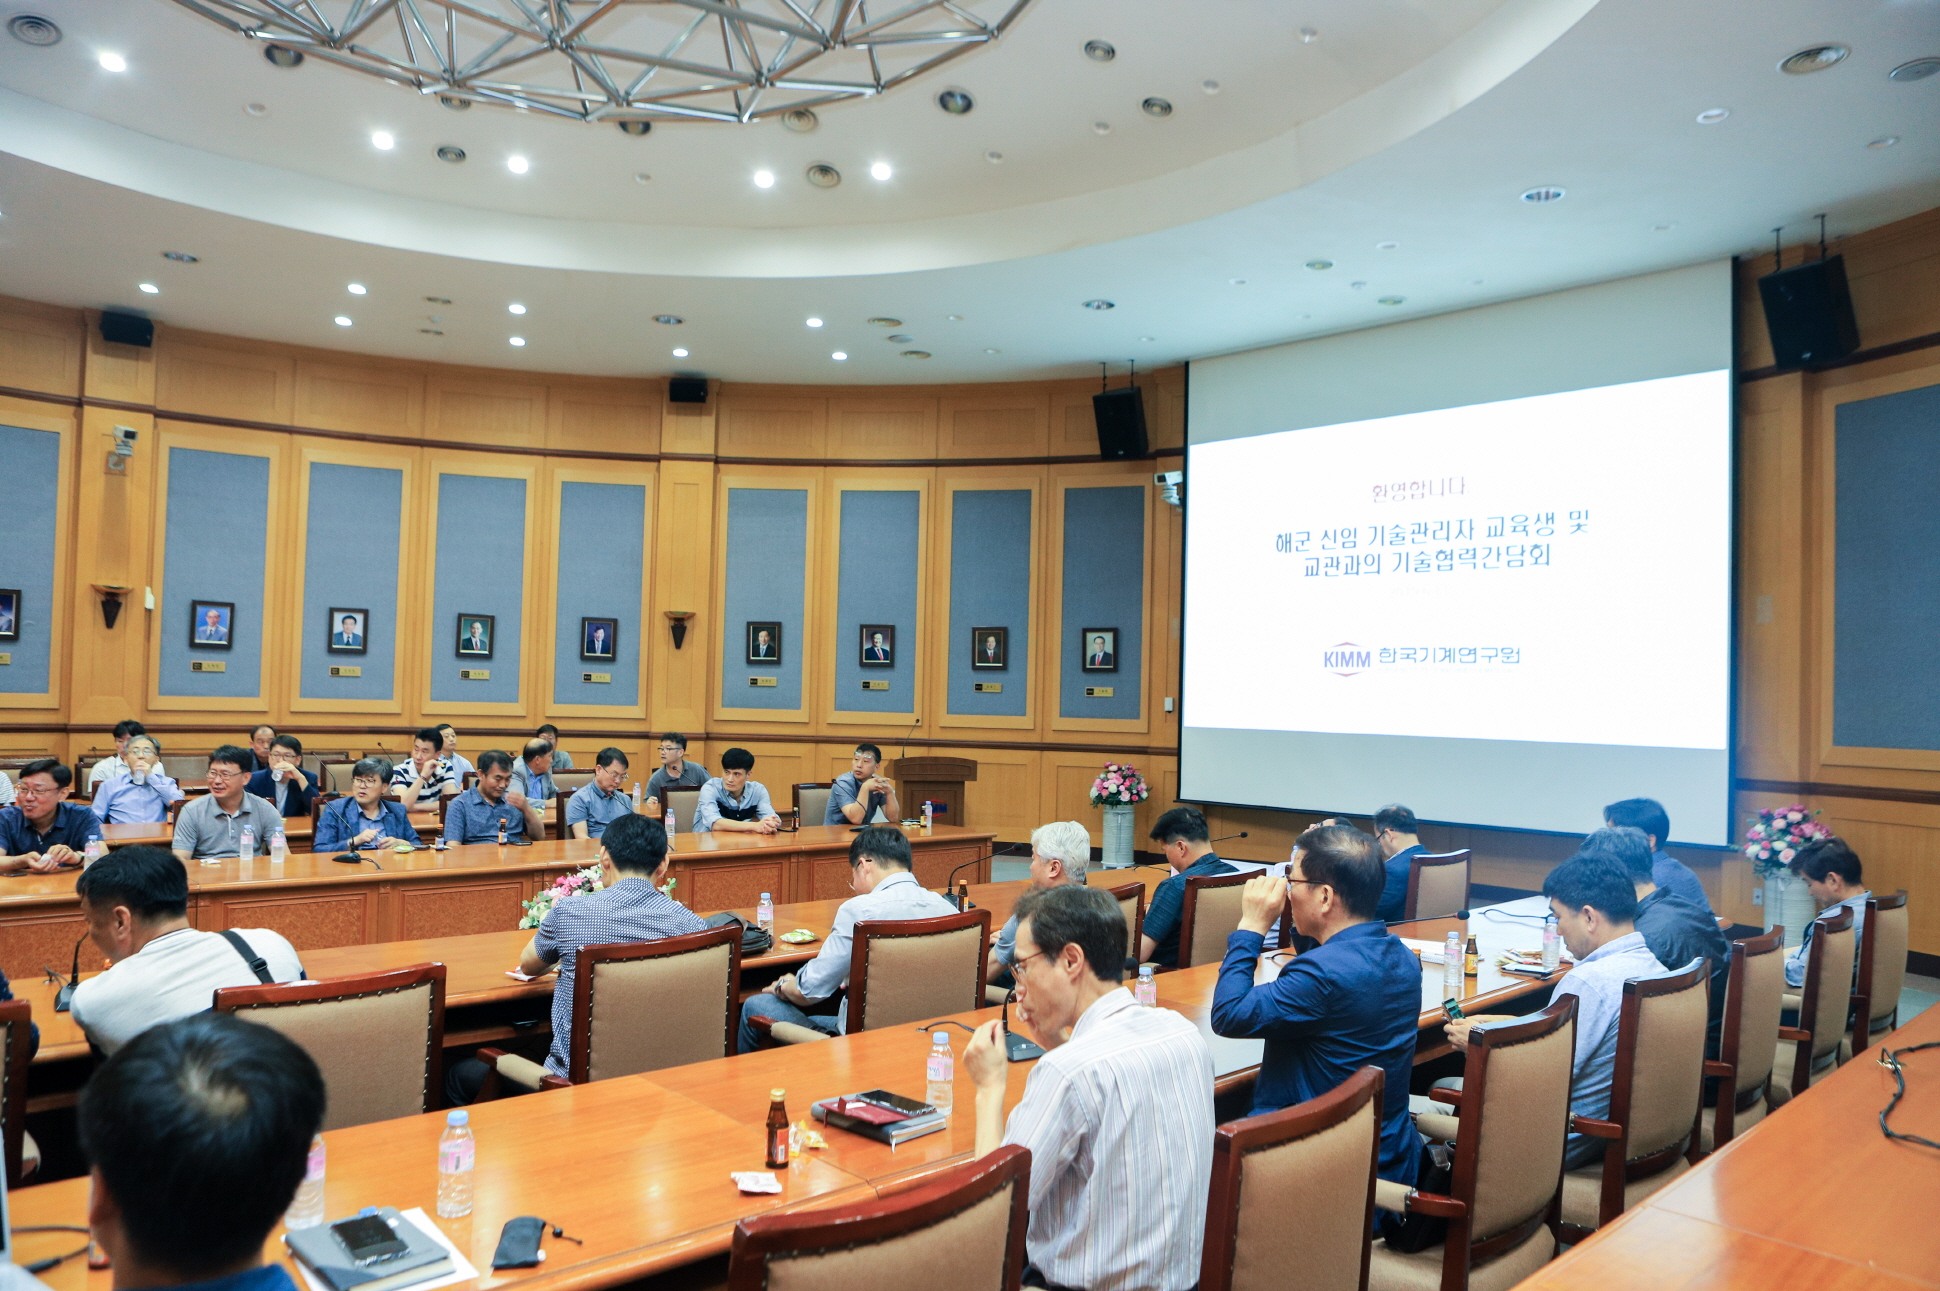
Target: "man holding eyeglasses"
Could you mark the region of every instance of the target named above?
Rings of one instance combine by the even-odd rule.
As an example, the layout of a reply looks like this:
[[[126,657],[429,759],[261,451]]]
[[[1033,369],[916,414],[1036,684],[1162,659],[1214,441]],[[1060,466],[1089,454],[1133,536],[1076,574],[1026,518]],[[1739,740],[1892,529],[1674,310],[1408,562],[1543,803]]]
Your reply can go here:
[[[739,1030],[738,1053],[756,1050],[760,1035],[750,1019],[759,1017],[806,1026],[833,1036],[846,1032],[846,998],[836,1016],[812,1016],[805,1010],[848,985],[854,926],[859,920],[906,920],[932,918],[956,913],[955,907],[942,896],[923,887],[911,870],[912,858],[908,839],[896,828],[872,826],[857,832],[849,847],[850,887],[859,894],[840,905],[832,928],[814,960],[744,1002]],[[1119,918],[1122,947],[1123,921]]]
[[[89,840],[101,837],[100,822],[88,807],[64,802],[73,780],[70,768],[49,757],[28,763],[20,770],[15,804],[0,810],[0,873],[25,871],[48,872],[81,864]]]
[[[186,803],[178,813],[172,847],[177,858],[186,864],[192,860],[210,863],[239,855],[241,836],[245,826],[254,830],[254,848],[259,855],[267,851],[269,839],[283,824],[283,818],[270,801],[245,792],[254,762],[250,750],[224,744],[209,755],[207,775],[209,793]]]

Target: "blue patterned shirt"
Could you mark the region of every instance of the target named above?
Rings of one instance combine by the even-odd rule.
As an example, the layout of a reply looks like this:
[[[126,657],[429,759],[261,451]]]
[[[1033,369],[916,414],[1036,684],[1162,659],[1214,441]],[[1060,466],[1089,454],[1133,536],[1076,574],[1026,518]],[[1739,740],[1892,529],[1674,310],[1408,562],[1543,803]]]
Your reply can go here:
[[[618,791],[608,794],[595,783],[588,783],[573,793],[566,803],[565,823],[569,832],[572,825],[582,823],[587,824],[587,837],[596,839],[602,836],[606,828],[612,821],[633,813],[633,803],[629,793]]]
[[[312,847],[318,853],[347,848],[355,837],[374,827],[379,830],[379,839],[363,846],[377,846],[384,839],[402,839],[420,845],[422,840],[403,806],[398,802],[387,799],[379,800],[379,816],[374,820],[367,816],[355,798],[343,797],[326,804],[319,816]]]
[[[703,931],[706,926],[698,916],[660,892],[648,878],[623,875],[611,887],[558,900],[543,919],[533,940],[535,953],[545,962],[559,964],[558,980],[553,990],[551,1047],[545,1065],[548,1071],[563,1078],[569,1075],[570,1031],[578,950],[583,946],[653,941]]]
[[[527,828],[523,811],[504,800],[496,804],[489,802],[477,787],[473,787],[452,799],[447,809],[443,837],[452,844],[496,843],[501,825],[508,839],[524,837]]]

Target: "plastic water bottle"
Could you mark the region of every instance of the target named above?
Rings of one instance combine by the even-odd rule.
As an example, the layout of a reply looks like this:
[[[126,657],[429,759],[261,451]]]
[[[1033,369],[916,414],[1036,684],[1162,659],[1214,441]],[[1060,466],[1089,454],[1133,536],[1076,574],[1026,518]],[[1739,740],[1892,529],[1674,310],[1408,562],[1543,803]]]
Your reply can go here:
[[[948,1030],[937,1030],[932,1035],[933,1044],[927,1059],[927,1088],[925,1100],[929,1105],[948,1116],[952,1112],[954,1095],[954,1059]]]
[[[273,865],[281,865],[287,860],[288,850],[287,836],[284,828],[279,826],[270,837],[270,860]]]
[[[1156,985],[1153,968],[1149,966],[1141,966],[1138,971],[1134,992],[1135,1001],[1142,1006],[1157,1007]]]
[[[239,859],[246,861],[253,860],[256,840],[253,826],[245,825],[241,833],[239,847]]]
[[[315,1135],[310,1147],[306,1173],[284,1218],[286,1229],[295,1230],[319,1226],[325,1220],[325,1184],[327,1157],[326,1145],[320,1135]]]
[[[1560,964],[1561,942],[1558,922],[1555,915],[1546,918],[1543,929],[1542,950],[1542,963],[1545,973],[1554,973]]]
[[[774,907],[770,893],[762,892],[757,907],[757,924],[761,931],[766,932],[772,935],[774,920]]]
[[[643,795],[641,783],[637,781],[633,783],[631,794],[633,809],[637,814],[643,804]]]
[[[469,1125],[469,1111],[460,1109],[450,1111],[439,1142],[437,1212],[439,1218],[459,1218],[470,1214],[473,1208],[473,1175],[475,1160],[475,1140]]]
[[[926,799],[922,804],[922,826],[925,831],[933,830],[934,816],[934,802]]]
[[[83,854],[83,869],[87,868],[100,859],[106,852],[106,847],[104,841],[98,838],[90,838],[86,844]]]
[[[677,825],[675,812],[670,804],[663,809],[663,827],[670,844],[676,833]]]
[[[1460,1000],[1463,994],[1464,972],[1464,947],[1459,932],[1452,931],[1447,934],[1444,947],[1443,982],[1444,1000]]]

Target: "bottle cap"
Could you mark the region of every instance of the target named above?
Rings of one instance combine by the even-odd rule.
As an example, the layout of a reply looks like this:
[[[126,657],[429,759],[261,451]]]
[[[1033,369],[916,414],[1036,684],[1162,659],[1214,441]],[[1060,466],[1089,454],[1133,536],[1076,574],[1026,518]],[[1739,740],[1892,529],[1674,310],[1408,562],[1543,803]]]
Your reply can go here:
[[[943,1030],[934,1031],[932,1038],[934,1043],[939,1044],[945,1044],[949,1042],[950,1037],[948,1032]]]
[[[771,1101],[782,1101],[785,1097],[785,1090],[780,1088],[771,1089]]]
[[[765,901],[771,899],[771,894],[767,892],[762,892],[760,895],[760,899]]]
[[[468,1125],[469,1115],[467,1110],[457,1109],[449,1112],[447,1116],[447,1125],[455,1127]]]

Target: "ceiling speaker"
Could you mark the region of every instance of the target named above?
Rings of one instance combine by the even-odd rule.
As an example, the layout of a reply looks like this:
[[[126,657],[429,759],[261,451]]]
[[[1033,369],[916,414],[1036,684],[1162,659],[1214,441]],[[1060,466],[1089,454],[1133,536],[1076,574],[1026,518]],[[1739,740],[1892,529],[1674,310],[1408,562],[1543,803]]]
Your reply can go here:
[[[1148,439],[1141,390],[1134,385],[1102,392],[1093,396],[1094,413],[1101,457],[1107,460],[1122,460],[1144,458],[1148,451]]]
[[[1858,350],[1860,341],[1842,256],[1834,255],[1773,272],[1758,281],[1776,365],[1781,368],[1795,368],[1835,361]]]
[[[131,314],[104,311],[100,319],[100,331],[104,341],[147,348],[152,347],[154,328],[152,320]]]
[[[708,382],[703,378],[673,377],[669,383],[669,401],[674,403],[705,404],[708,400]]]

